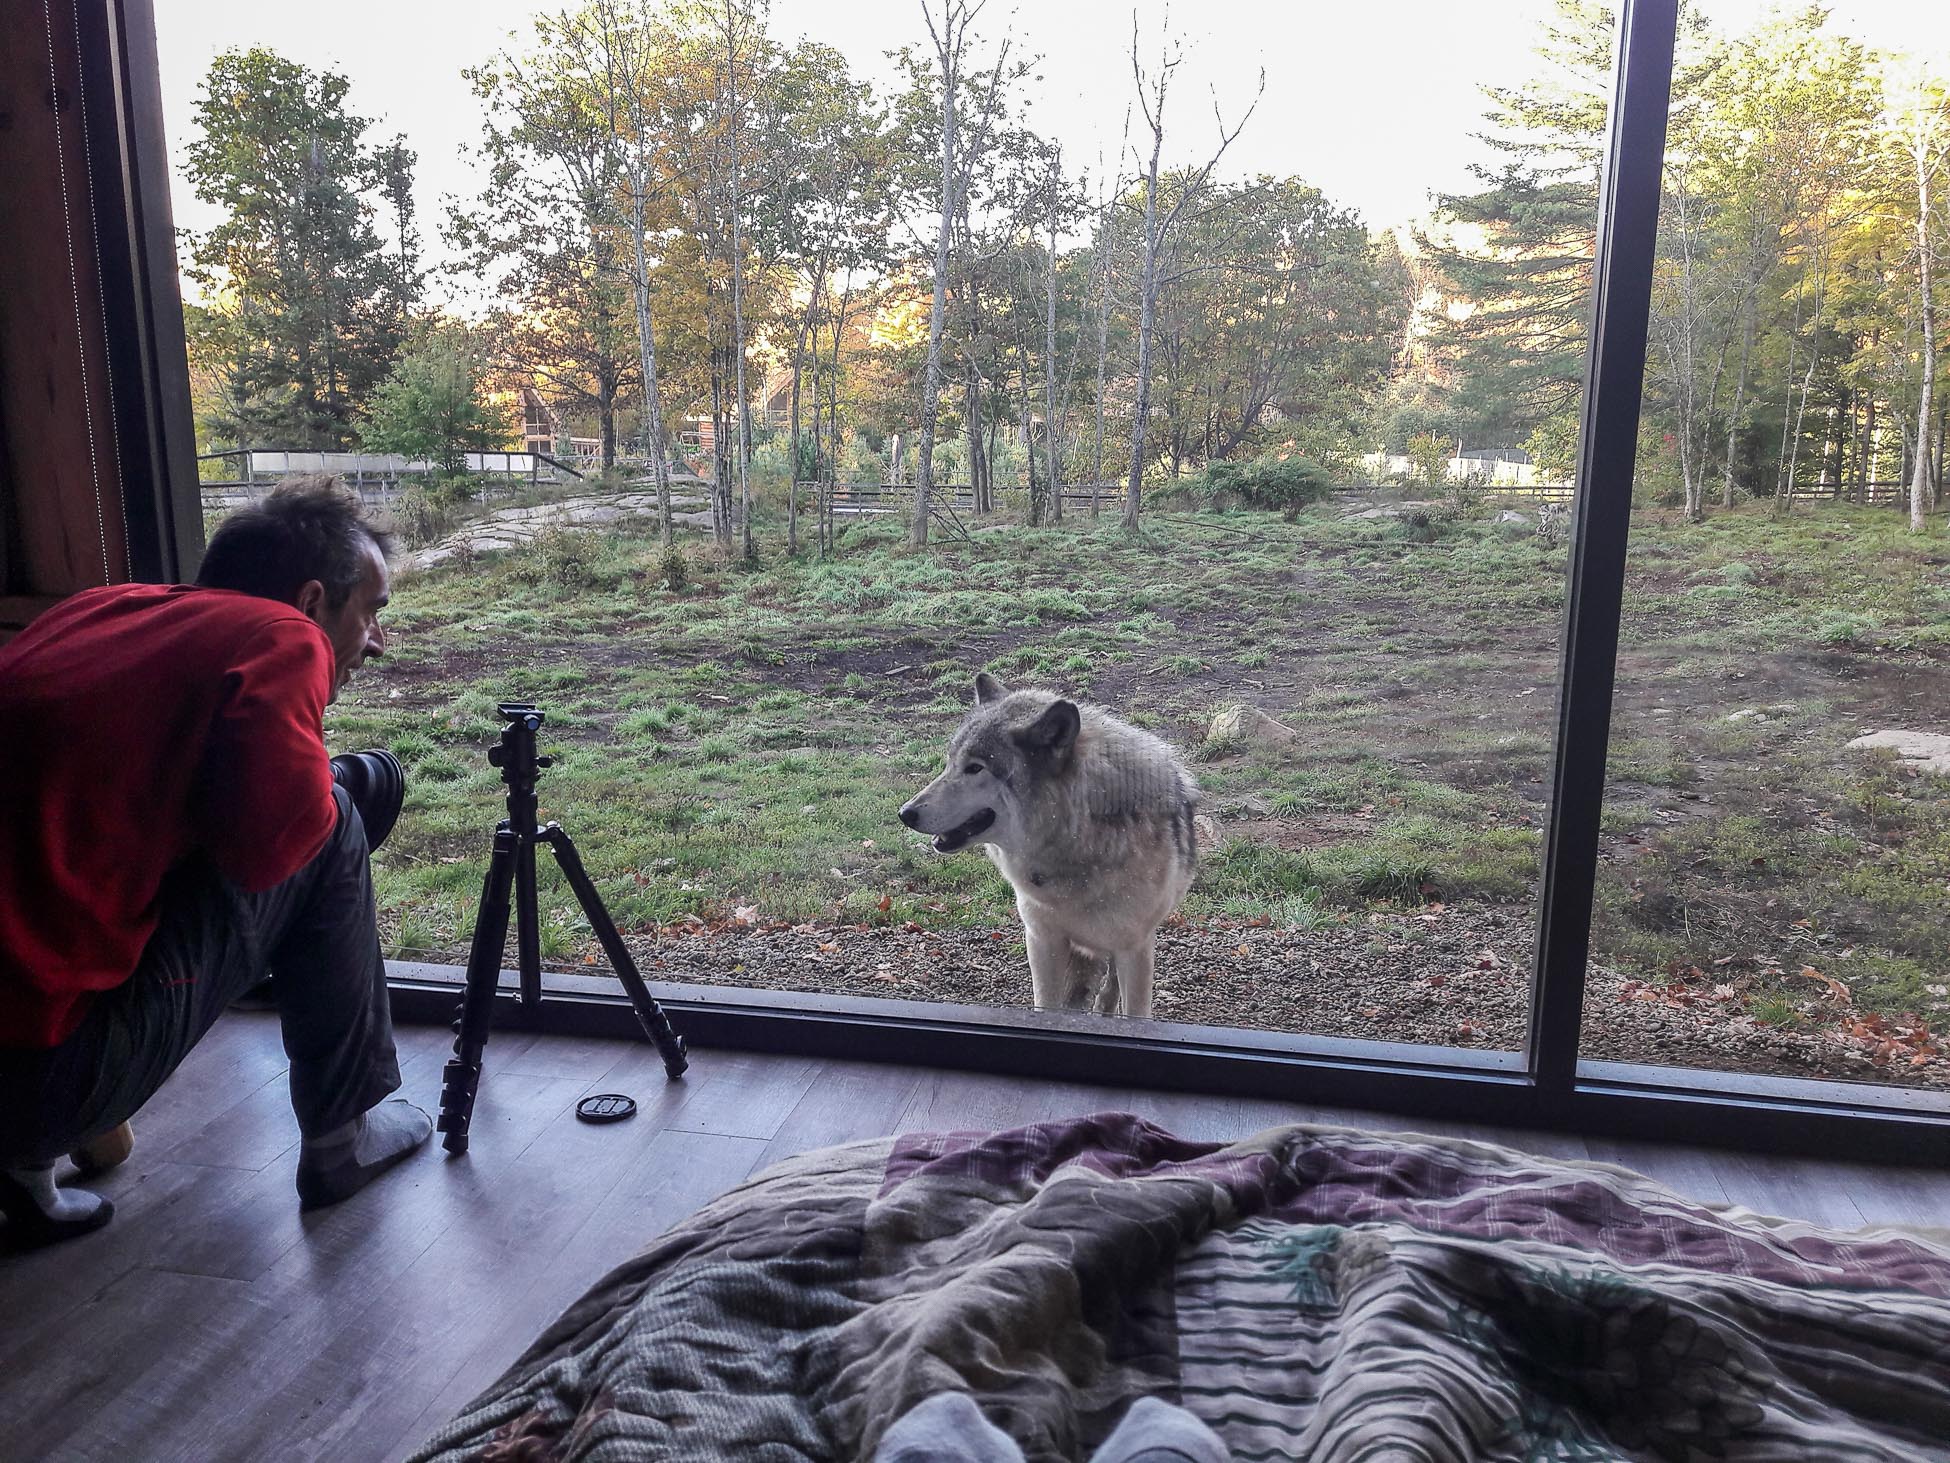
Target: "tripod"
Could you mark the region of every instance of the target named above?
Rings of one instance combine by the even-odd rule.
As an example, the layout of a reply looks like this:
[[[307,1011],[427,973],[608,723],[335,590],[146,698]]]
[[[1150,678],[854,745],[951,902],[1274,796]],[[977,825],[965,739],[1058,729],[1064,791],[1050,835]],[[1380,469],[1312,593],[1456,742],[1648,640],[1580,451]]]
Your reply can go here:
[[[551,759],[536,755],[536,736],[545,715],[531,704],[503,703],[496,709],[507,724],[487,758],[506,782],[508,817],[497,825],[472,941],[452,1058],[444,1069],[438,1129],[449,1154],[465,1153],[506,942],[512,886],[516,916],[521,1009],[532,1016],[540,1006],[540,957],[535,844],[547,842],[631,1001],[639,1023],[658,1050],[669,1078],[678,1078],[687,1068],[686,1045],[646,986],[566,832],[555,821],[538,828],[536,786],[540,771],[551,765]]]

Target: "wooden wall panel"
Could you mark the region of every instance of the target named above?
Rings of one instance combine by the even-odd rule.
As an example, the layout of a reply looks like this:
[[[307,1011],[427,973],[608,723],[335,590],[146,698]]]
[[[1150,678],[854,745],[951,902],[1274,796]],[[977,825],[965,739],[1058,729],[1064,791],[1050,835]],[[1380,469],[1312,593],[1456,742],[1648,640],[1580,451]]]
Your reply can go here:
[[[84,124],[114,109],[115,96],[87,87],[80,64],[81,0],[22,0],[8,7],[10,42],[0,49],[0,325],[0,484],[4,489],[5,596],[38,600],[128,578],[127,534],[112,396],[101,263],[103,231],[120,221],[101,218],[95,169]]]

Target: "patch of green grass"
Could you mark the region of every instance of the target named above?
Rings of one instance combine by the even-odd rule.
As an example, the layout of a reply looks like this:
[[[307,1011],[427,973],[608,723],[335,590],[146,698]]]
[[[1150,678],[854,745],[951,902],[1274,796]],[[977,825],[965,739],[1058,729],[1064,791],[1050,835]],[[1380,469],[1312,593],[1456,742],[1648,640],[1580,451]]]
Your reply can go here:
[[[1422,531],[1342,518],[1338,501],[1305,510],[1292,525],[1254,514],[1254,539],[1203,530],[1220,516],[1154,522],[1132,540],[1110,518],[908,548],[898,522],[846,524],[837,555],[785,558],[770,519],[757,570],[695,550],[681,598],[666,590],[655,532],[634,532],[397,578],[394,645],[330,712],[332,746],[393,745],[411,768],[409,811],[377,863],[388,926],[437,943],[463,940],[502,786],[481,755],[499,731],[495,700],[536,698],[549,710],[544,806],[571,828],[611,907],[635,926],[750,903],[771,916],[1014,925],[1009,893],[985,858],[935,856],[898,826],[893,811],[936,770],[977,668],[1095,698],[1185,748],[1211,798],[1275,818],[1327,822],[1324,841],[1300,851],[1236,837],[1205,859],[1188,910],[1262,913],[1286,925],[1347,918],[1373,900],[1532,900],[1552,736],[1550,686],[1564,594],[1562,552],[1444,510]],[[1950,940],[1950,789],[1840,754],[1835,729],[1856,724],[1895,656],[1908,677],[1933,675],[1934,646],[1950,642],[1950,583],[1941,531],[1911,538],[1896,513],[1828,508],[1776,517],[1761,507],[1689,525],[1659,511],[1634,515],[1625,633],[1634,681],[1675,715],[1616,727],[1610,776],[1630,792],[1605,811],[1607,842],[1640,835],[1630,863],[1605,864],[1593,956],[1643,975],[1753,950],[1785,957],[1818,928],[1828,964],[1874,1010],[1918,1001]],[[1213,709],[1248,699],[1303,733],[1292,750],[1202,744]],[[1726,724],[1731,710],[1781,701],[1798,707],[1790,717]],[[588,933],[566,912],[555,940],[585,954]]]

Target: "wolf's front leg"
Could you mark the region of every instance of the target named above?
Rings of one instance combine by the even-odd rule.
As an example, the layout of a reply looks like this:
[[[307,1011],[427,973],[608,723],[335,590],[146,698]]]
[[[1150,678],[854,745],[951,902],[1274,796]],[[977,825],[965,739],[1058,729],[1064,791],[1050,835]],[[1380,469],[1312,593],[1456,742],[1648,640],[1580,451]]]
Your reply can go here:
[[[1134,949],[1116,952],[1112,961],[1114,979],[1117,986],[1119,1014],[1129,1017],[1150,1018],[1152,1014],[1155,962],[1154,935],[1147,935],[1142,945]]]
[[[1033,1004],[1037,1010],[1062,1009],[1069,999],[1072,980],[1069,941],[1061,932],[1046,930],[1025,921],[1025,939],[1031,975]]]

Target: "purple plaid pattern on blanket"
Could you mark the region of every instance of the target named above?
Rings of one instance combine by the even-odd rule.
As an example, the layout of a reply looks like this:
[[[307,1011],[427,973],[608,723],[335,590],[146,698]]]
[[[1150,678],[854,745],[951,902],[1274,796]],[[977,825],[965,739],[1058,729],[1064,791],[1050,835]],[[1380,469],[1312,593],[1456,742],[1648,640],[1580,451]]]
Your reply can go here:
[[[801,1156],[718,1200],[607,1277],[545,1333],[516,1365],[415,1456],[426,1463],[749,1458],[868,1459],[885,1427],[926,1396],[966,1390],[1036,1463],[1085,1458],[1139,1396],[1176,1399],[1214,1426],[1238,1460],[1734,1460],[1757,1463],[1852,1459],[1950,1461],[1950,1250],[1937,1235],[1891,1231],[1839,1233],[1693,1203],[1633,1173],[1466,1142],[1295,1124],[1225,1144],[1185,1141],[1127,1113],[1107,1113],[997,1133],[920,1133]]]

